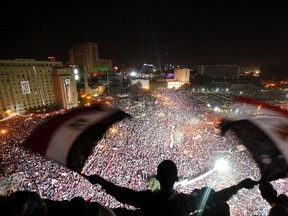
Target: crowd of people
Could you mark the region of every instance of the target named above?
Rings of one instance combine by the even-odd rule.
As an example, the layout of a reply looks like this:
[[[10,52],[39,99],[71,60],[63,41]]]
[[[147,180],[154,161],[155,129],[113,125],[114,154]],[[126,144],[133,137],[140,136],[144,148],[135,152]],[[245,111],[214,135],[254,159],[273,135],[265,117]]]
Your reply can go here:
[[[197,100],[197,94],[192,92],[184,92],[168,89],[159,89],[150,96],[146,96],[137,101],[127,99],[113,98],[113,105],[130,114],[133,119],[125,119],[115,124],[95,146],[94,150],[87,160],[82,172],[86,175],[99,174],[104,178],[121,186],[137,190],[143,190],[147,188],[147,183],[156,173],[157,166],[162,160],[171,159],[177,164],[179,180],[183,184],[177,184],[176,191],[187,193],[192,192],[195,188],[210,187],[217,191],[235,184],[248,177],[256,180],[260,179],[260,171],[248,151],[239,147],[239,140],[232,132],[228,132],[225,136],[221,136],[217,128],[221,115],[210,110]],[[93,185],[81,175],[24,147],[22,144],[32,131],[38,126],[49,120],[50,117],[40,118],[20,115],[0,122],[0,129],[4,129],[8,132],[0,134],[0,180],[2,193],[23,190],[35,191],[45,198],[53,200],[66,200],[75,197],[82,197],[86,200],[96,201],[110,208],[120,208],[135,209],[132,206],[118,202],[115,198],[104,191],[97,185]],[[263,199],[258,189],[254,188],[249,190],[241,190],[228,201],[230,208],[231,215],[266,215],[270,207],[268,203]],[[225,158],[229,163],[229,170],[221,173],[214,169],[214,162],[220,158]],[[278,192],[285,194],[287,190],[288,182],[285,178],[273,181],[273,185]]]

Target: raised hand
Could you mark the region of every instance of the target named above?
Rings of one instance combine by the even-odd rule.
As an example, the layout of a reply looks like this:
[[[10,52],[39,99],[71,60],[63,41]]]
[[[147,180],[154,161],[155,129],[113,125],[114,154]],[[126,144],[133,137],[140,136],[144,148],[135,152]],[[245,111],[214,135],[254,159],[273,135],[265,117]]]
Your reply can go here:
[[[246,179],[245,179],[238,183],[238,187],[242,188],[251,189],[257,184],[258,184],[258,182],[253,180],[249,178],[248,178]]]

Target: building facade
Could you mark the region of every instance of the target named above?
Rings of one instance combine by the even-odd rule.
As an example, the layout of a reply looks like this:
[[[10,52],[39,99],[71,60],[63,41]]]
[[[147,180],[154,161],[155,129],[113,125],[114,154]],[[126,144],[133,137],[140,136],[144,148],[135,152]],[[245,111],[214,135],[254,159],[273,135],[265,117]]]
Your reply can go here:
[[[61,106],[62,107],[68,109],[74,108],[78,106],[78,95],[76,83],[75,78],[73,71],[73,68],[69,67],[65,67],[63,68],[55,68],[53,72],[53,78],[52,76],[56,102],[57,101]]]
[[[176,68],[175,70],[174,68],[174,80],[177,81],[186,83],[190,83],[190,69],[184,68],[185,69],[180,68]]]
[[[240,66],[234,65],[225,64],[223,65],[199,65],[197,68],[197,73],[200,75],[205,76],[210,78],[214,78],[233,79],[239,79],[240,71]]]
[[[182,85],[186,84],[190,84],[190,69],[186,68],[178,68],[174,69],[174,78],[172,79],[167,79],[167,88],[173,89],[171,88],[179,89]]]
[[[63,108],[70,108],[74,106],[78,106],[78,98],[72,97],[73,102],[68,106],[60,100],[57,100],[61,97],[57,94],[64,94],[64,92],[60,92],[54,85],[55,76],[62,77],[60,74],[56,75],[54,71],[58,68],[63,68],[62,62],[52,61],[37,61],[33,59],[18,59],[14,60],[0,60],[0,119],[14,113],[24,113],[31,109],[42,111],[47,107],[59,104],[63,105]],[[75,79],[71,78],[70,84],[74,86],[73,81],[75,84]],[[73,88],[73,94],[77,94],[77,89]]]
[[[87,42],[78,45],[74,45],[72,50],[71,48],[69,51],[69,63],[73,65],[78,65],[80,68],[82,72],[82,79],[86,82],[85,80],[96,76],[105,74],[112,70],[113,65],[112,60],[104,59],[100,59],[99,56],[99,52],[98,43]]]
[[[271,81],[275,82],[286,81],[288,80],[288,66],[286,65],[268,65],[264,65],[260,67],[260,79],[264,81]]]

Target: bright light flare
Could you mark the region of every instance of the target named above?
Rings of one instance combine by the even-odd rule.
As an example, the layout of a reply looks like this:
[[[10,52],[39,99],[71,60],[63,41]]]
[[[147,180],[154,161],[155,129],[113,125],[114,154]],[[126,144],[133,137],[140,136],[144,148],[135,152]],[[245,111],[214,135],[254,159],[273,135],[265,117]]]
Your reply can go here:
[[[113,127],[114,128],[110,128],[110,132],[113,134],[115,134],[119,131],[117,129]]]
[[[221,172],[225,172],[229,170],[230,168],[228,164],[228,161],[227,160],[222,158],[223,159],[220,159],[216,160],[215,164],[214,166],[217,171]]]
[[[135,71],[131,71],[130,74],[130,76],[135,77],[137,76],[137,72]]]
[[[7,132],[7,130],[5,129],[1,129],[1,134],[6,134]]]

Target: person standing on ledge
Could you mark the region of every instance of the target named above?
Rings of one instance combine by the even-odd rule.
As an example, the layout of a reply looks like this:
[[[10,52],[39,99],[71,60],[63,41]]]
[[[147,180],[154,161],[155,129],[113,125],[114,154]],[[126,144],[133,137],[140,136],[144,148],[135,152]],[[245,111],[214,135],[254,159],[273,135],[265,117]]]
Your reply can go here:
[[[104,179],[98,175],[82,175],[93,184],[98,184],[109,194],[115,197],[120,203],[131,205],[142,210],[144,216],[159,216],[163,215],[168,216],[186,216],[202,208],[202,200],[200,196],[190,194],[180,193],[174,190],[174,183],[178,181],[177,166],[172,160],[164,160],[158,165],[156,178],[160,183],[160,190],[152,192],[151,190],[137,191],[116,185]],[[205,205],[208,208],[213,208],[226,202],[242,188],[251,189],[258,183],[249,178],[247,178],[235,185],[210,194]]]

